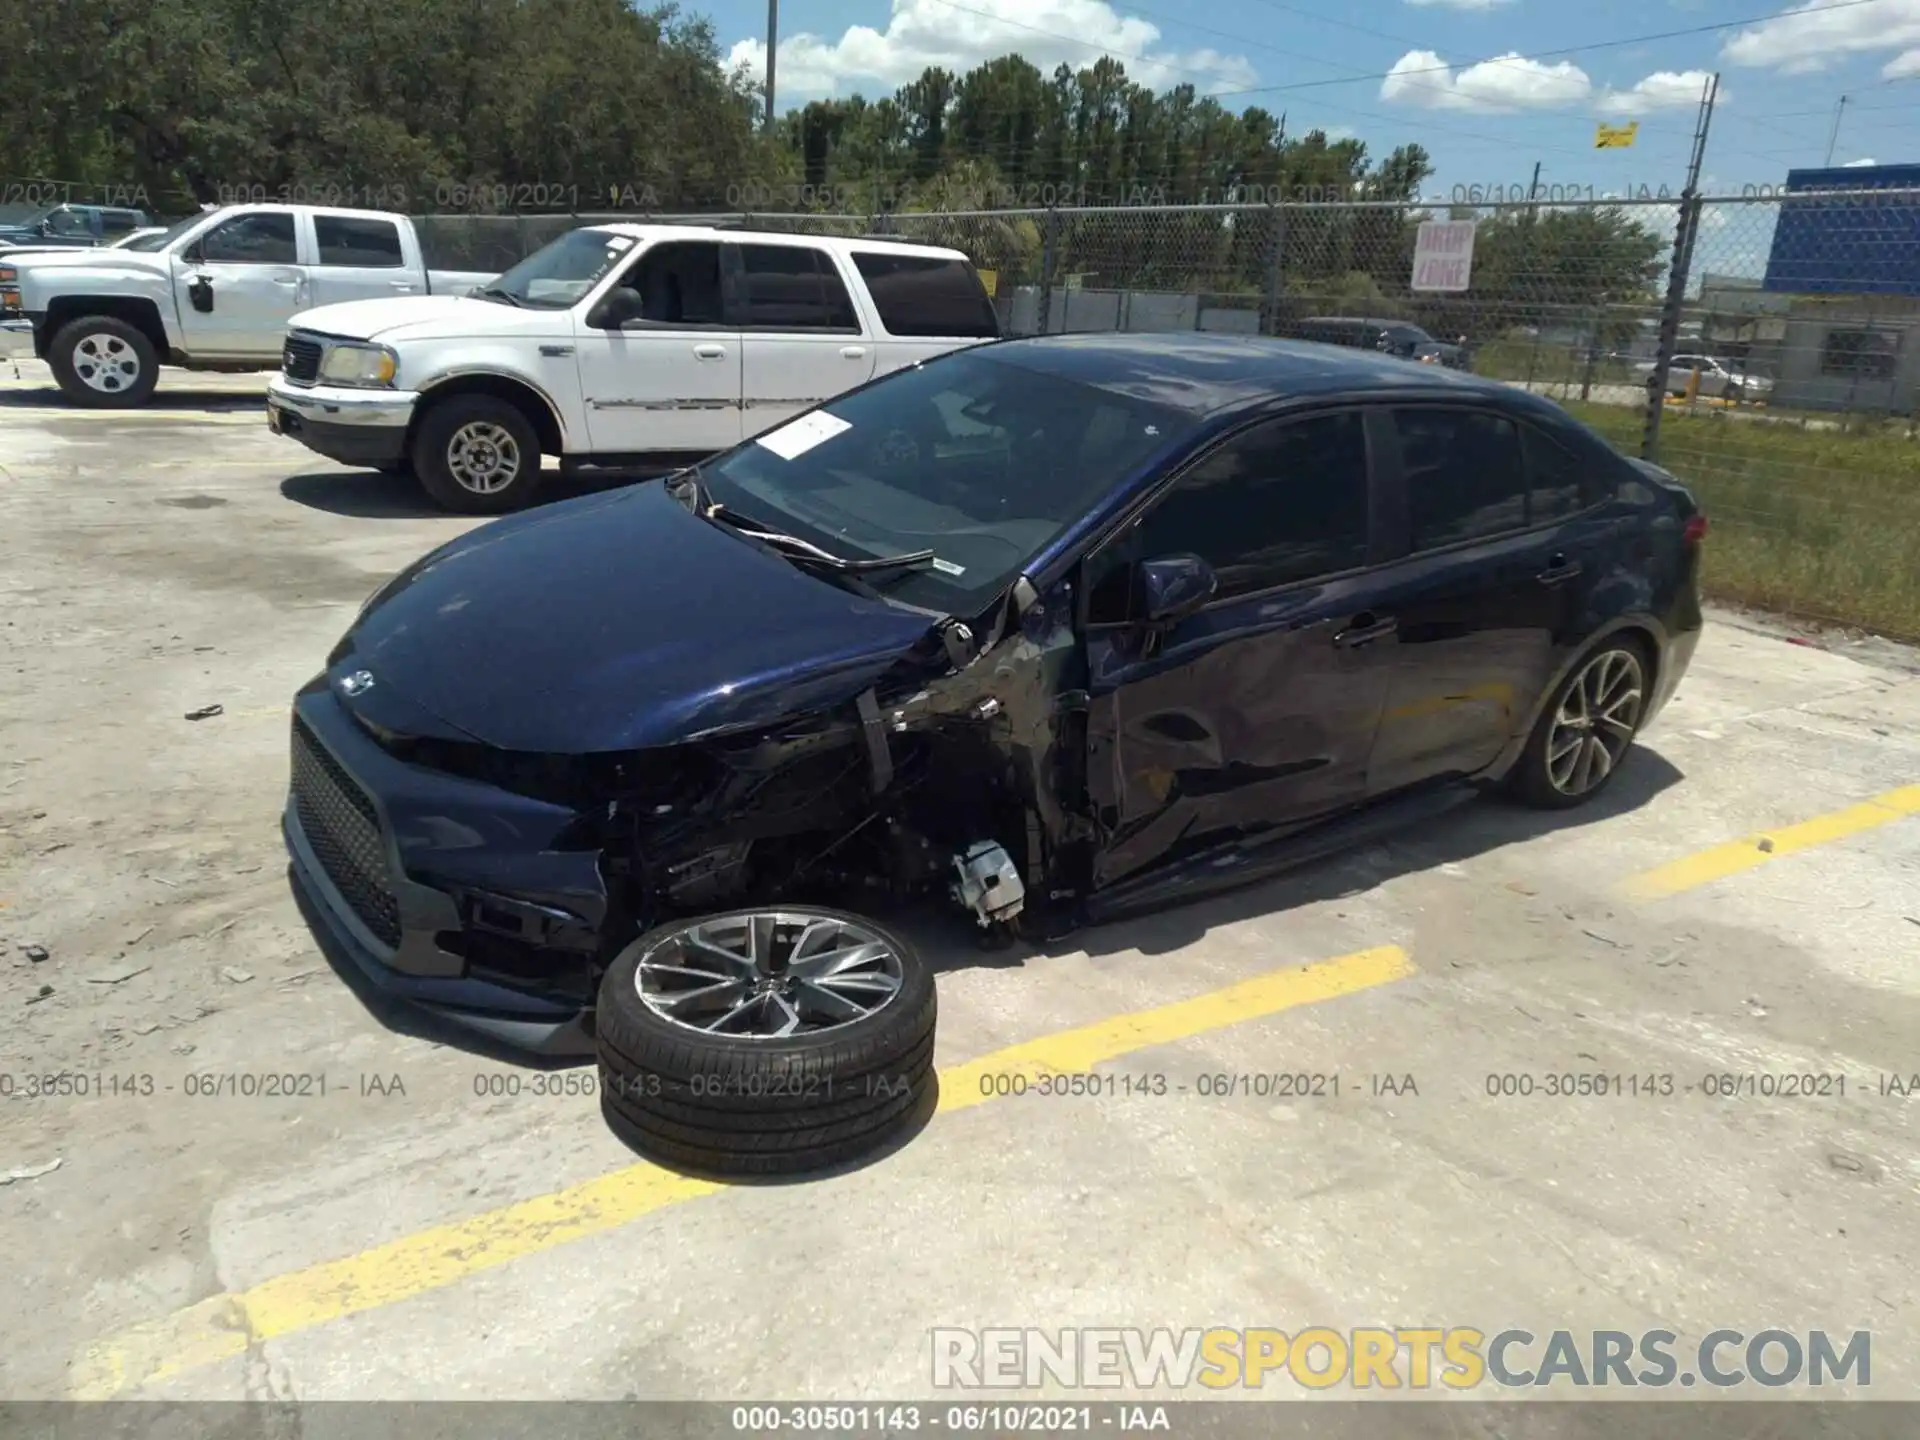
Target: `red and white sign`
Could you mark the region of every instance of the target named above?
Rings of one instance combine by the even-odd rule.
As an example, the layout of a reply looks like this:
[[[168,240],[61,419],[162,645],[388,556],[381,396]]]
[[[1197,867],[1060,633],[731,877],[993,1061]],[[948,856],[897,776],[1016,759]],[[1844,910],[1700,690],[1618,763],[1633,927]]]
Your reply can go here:
[[[1419,224],[1417,235],[1411,289],[1416,292],[1460,293],[1469,289],[1474,243],[1475,221],[1432,221]]]

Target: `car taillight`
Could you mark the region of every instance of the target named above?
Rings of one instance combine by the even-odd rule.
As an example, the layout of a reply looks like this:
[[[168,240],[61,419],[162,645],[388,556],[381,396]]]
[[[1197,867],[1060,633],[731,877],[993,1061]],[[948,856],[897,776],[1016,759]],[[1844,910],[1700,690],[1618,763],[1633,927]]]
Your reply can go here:
[[[1690,548],[1698,547],[1707,535],[1709,526],[1707,517],[1702,514],[1693,516],[1686,521],[1683,530],[1683,544]]]

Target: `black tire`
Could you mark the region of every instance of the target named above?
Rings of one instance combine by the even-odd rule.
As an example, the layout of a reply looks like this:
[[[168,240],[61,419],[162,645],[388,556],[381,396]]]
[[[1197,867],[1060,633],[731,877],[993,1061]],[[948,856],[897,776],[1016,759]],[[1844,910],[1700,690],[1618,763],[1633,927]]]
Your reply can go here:
[[[913,1121],[934,1092],[933,1045],[938,1006],[930,970],[903,940],[863,917],[812,906],[778,906],[777,913],[795,923],[781,925],[773,948],[789,947],[804,923],[831,922],[855,926],[889,953],[899,983],[889,998],[865,1015],[820,1029],[786,1036],[715,1033],[665,1016],[642,998],[637,980],[642,960],[697,926],[718,927],[767,910],[727,912],[658,926],[622,951],[603,978],[595,1016],[602,1110],[609,1126],[629,1147],[664,1163],[707,1176],[767,1176],[804,1173],[841,1164],[880,1146]]]
[[[110,316],[83,316],[65,324],[54,336],[47,352],[48,363],[61,390],[70,403],[88,408],[133,408],[145,405],[152,395],[158,380],[159,356],[151,340],[133,324]],[[117,382],[113,388],[102,388],[111,380]]]
[[[1612,782],[1635,742],[1650,697],[1653,669],[1650,648],[1638,636],[1624,634],[1604,639],[1579,659],[1544,708],[1508,781],[1509,793],[1527,805],[1546,810],[1562,810],[1589,802]],[[1563,729],[1563,710],[1580,687],[1587,686],[1572,710],[1592,710],[1596,683],[1609,688],[1600,692],[1601,707],[1617,706],[1630,685],[1635,696],[1629,721],[1624,707],[1615,711],[1616,721],[1626,725],[1589,724],[1580,753],[1573,758],[1574,773],[1567,773],[1564,747],[1569,734],[1580,736],[1580,728]],[[1630,660],[1632,673],[1619,681],[1594,672],[1610,663],[1620,666]],[[1604,769],[1594,778],[1591,770],[1599,768],[1599,758],[1588,747],[1598,743],[1605,758]],[[1583,762],[1589,766],[1584,783],[1571,783]]]
[[[427,494],[442,507],[461,514],[492,515],[518,510],[530,503],[541,482],[541,450],[533,423],[518,407],[506,401],[483,395],[454,396],[432,406],[418,424],[411,448],[411,467]],[[481,453],[506,456],[506,444],[499,437],[503,434],[513,447],[512,474],[495,489],[483,493],[458,479],[450,453],[458,437],[464,446],[477,435],[494,437],[479,442],[492,448]]]

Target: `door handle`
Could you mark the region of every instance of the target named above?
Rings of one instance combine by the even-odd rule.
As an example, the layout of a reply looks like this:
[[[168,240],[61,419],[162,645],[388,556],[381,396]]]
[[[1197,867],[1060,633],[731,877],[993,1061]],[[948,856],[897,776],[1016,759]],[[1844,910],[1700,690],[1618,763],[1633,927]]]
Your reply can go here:
[[[714,344],[699,344],[694,347],[694,355],[700,359],[717,359],[724,358],[726,351],[724,345]]]
[[[1345,628],[1337,632],[1332,638],[1332,643],[1339,648],[1357,648],[1394,634],[1397,630],[1397,619],[1390,617],[1378,618],[1371,612],[1363,612]]]
[[[1557,552],[1550,558],[1547,568],[1538,573],[1536,578],[1542,584],[1550,587],[1559,585],[1578,576],[1582,570],[1582,566],[1576,561],[1570,561],[1566,555]]]
[[[283,274],[274,276],[275,284],[298,289],[301,277],[297,275],[287,275]]]
[[[404,292],[412,292],[416,287],[411,281],[394,281],[390,283],[393,290]]]
[[[843,358],[852,359],[863,359],[867,353],[865,347],[848,345],[841,348],[840,353]]]

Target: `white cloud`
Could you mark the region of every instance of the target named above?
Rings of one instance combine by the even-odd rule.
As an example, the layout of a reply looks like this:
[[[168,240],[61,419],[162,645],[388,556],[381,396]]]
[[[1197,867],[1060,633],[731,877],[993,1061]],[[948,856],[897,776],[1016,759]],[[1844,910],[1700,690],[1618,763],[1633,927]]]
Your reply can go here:
[[[1842,168],[1857,168],[1872,167],[1878,164],[1877,160],[1872,158],[1861,158],[1846,162]]]
[[[1690,108],[1698,105],[1711,78],[1707,71],[1672,72],[1662,71],[1648,75],[1626,91],[1608,90],[1596,103],[1603,113],[1626,116],[1664,109]],[[1717,103],[1725,104],[1726,96],[1723,90],[1717,98]]]
[[[1912,49],[1904,52],[1888,62],[1881,71],[1883,78],[1893,80],[1920,77],[1920,49]]]
[[[1047,73],[1063,61],[1076,69],[1094,64],[1104,52],[1116,55],[1134,81],[1158,90],[1189,82],[1202,91],[1250,88],[1259,77],[1247,58],[1207,49],[1179,53],[1162,47],[1160,29],[1142,18],[1125,16],[1103,0],[972,0],[964,10],[926,0],[894,0],[886,30],[852,25],[836,40],[804,32],[780,39],[776,76],[777,106],[796,95],[812,97],[850,92],[875,82],[889,90],[916,79],[931,65],[962,73],[1000,55],[1016,52]],[[755,78],[765,75],[765,39],[743,39],[727,55],[726,68],[745,65]],[[1099,38],[1085,43],[1053,37],[1078,35]]]
[[[1501,112],[1562,106],[1582,102],[1589,96],[1593,85],[1585,72],[1568,61],[1549,65],[1513,53],[1453,71],[1432,51],[1415,50],[1402,56],[1382,83],[1381,98],[1436,109]]]
[[[1846,54],[1920,46],[1920,0],[1883,0],[1841,8],[1831,0],[1811,0],[1730,36],[1722,51],[1726,59],[1734,64],[1788,69],[1801,74]]]

